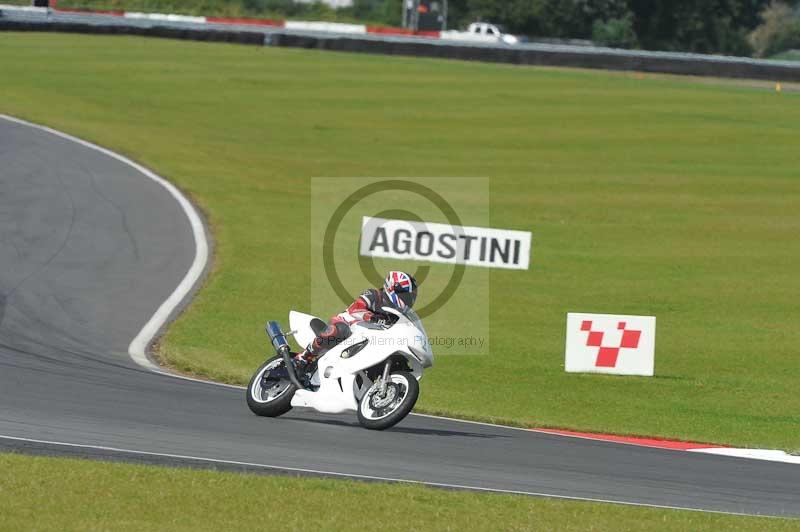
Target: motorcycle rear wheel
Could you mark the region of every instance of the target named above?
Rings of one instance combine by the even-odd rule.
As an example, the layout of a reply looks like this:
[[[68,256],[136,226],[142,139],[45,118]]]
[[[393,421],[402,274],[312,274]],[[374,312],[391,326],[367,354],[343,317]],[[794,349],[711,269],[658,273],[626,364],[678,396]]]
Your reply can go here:
[[[382,397],[379,394],[380,383],[376,383],[367,391],[361,399],[357,412],[359,423],[364,427],[371,430],[385,430],[395,425],[406,417],[412,410],[419,396],[419,383],[411,372],[404,371],[397,371],[390,375],[386,396]]]
[[[274,381],[267,381],[268,386],[264,386],[264,375],[271,370],[279,368],[283,365],[283,357],[277,356],[268,360],[258,368],[252,377],[246,390],[246,398],[248,406],[253,413],[259,416],[270,417],[277,417],[286,413],[292,408],[291,403],[296,388],[286,379]]]

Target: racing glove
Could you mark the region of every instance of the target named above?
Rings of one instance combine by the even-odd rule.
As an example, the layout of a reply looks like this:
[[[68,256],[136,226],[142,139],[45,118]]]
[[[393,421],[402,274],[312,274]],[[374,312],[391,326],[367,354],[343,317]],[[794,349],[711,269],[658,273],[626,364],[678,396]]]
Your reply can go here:
[[[372,313],[369,317],[369,322],[377,325],[383,327],[387,327],[393,324],[391,317],[385,314],[376,313]]]

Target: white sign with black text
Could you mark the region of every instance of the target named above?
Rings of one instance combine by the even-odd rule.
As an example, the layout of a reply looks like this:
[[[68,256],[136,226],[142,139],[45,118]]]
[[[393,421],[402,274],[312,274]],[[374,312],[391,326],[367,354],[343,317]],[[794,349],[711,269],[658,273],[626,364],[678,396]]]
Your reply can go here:
[[[570,372],[587,372],[626,375],[653,376],[654,370],[656,317],[640,316],[568,313],[567,318],[565,361],[565,371]]]
[[[531,233],[520,231],[410,221],[363,217],[360,250],[362,256],[461,264],[472,266],[525,270],[529,269],[531,246]]]

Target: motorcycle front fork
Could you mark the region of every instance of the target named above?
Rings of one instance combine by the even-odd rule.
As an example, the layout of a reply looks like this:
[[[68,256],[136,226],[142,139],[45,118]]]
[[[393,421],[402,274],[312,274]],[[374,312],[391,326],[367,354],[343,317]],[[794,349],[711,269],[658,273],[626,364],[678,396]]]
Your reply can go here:
[[[379,390],[380,397],[385,397],[388,384],[389,377],[392,364],[392,360],[388,359],[385,364],[383,371],[381,383]]]

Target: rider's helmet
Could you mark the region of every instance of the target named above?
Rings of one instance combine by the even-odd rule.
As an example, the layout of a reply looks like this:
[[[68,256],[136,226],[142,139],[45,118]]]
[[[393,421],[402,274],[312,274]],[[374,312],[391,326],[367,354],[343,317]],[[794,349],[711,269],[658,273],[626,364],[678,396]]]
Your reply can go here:
[[[390,271],[387,276],[384,283],[383,290],[385,294],[394,307],[401,311],[413,307],[417,296],[417,282],[412,275],[399,271]]]

